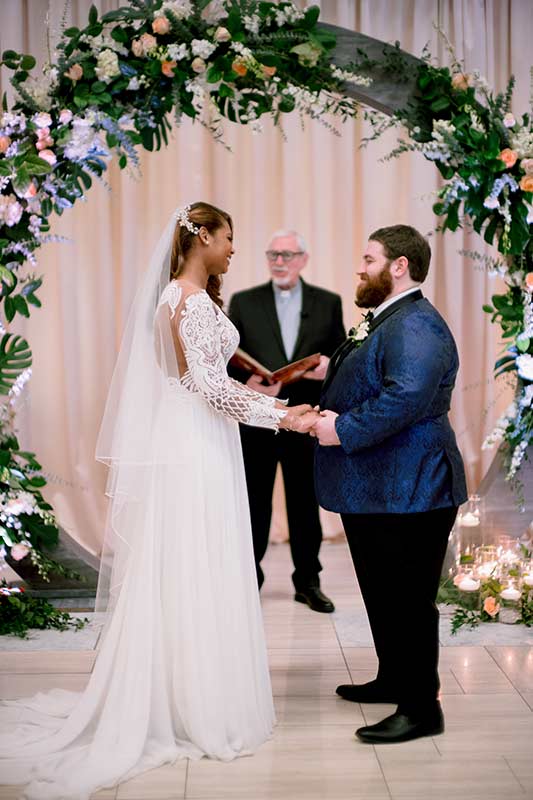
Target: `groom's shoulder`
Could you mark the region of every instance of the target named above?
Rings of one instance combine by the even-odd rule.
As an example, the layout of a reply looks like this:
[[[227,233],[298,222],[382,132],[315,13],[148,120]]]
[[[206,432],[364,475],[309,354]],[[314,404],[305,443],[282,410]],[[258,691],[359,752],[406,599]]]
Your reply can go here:
[[[423,297],[414,302],[406,305],[401,308],[398,313],[391,315],[388,320],[384,320],[384,327],[389,321],[389,330],[396,328],[398,333],[401,328],[406,332],[417,334],[429,329],[439,334],[444,334],[451,335],[449,327],[446,321],[434,305],[427,298]]]

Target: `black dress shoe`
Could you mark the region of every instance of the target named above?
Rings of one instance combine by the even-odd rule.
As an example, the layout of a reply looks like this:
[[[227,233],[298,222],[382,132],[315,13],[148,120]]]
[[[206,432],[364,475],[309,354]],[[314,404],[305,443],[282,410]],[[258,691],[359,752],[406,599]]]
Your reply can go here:
[[[356,685],[350,684],[337,686],[336,692],[340,697],[351,702],[364,703],[398,703],[398,697],[396,697],[394,691],[375,680],[364,684]]]
[[[423,717],[412,717],[398,711],[376,724],[358,729],[355,735],[363,742],[373,744],[380,744],[404,742],[426,736],[434,736],[444,732],[444,719],[439,705]]]
[[[332,601],[322,593],[319,587],[313,586],[309,586],[304,589],[296,590],[294,597],[295,601],[306,604],[314,611],[325,613],[330,613],[334,611],[335,607]]]

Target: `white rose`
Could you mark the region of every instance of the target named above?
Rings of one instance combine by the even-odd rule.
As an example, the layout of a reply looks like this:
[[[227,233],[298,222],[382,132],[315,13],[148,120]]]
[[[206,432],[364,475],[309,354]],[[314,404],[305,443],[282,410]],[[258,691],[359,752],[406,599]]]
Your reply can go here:
[[[48,127],[49,128],[52,124],[52,118],[49,113],[44,112],[40,112],[33,117],[33,121],[35,125],[39,128],[44,128]]]
[[[19,561],[23,559],[29,552],[29,547],[23,544],[18,543],[14,545],[11,549],[11,556],[15,561]]]
[[[504,115],[503,119],[503,123],[506,128],[511,128],[517,123],[513,114],[509,112]]]
[[[206,63],[201,57],[197,57],[191,62],[191,67],[193,71],[199,74],[205,72],[206,68]]]
[[[228,42],[231,38],[231,33],[224,27],[218,27],[215,32],[214,37],[215,41],[220,42]]]
[[[516,364],[518,372],[521,378],[525,380],[533,381],[533,356],[529,354],[523,354],[518,356],[516,360]]]
[[[206,59],[215,51],[216,45],[206,40],[193,39],[191,43],[191,48],[193,55]]]

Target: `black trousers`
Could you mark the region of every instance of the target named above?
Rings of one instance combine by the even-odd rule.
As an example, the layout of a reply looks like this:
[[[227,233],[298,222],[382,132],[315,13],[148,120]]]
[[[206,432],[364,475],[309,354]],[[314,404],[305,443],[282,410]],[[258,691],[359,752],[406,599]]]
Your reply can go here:
[[[367,612],[379,662],[377,679],[395,692],[399,699],[399,711],[415,715],[434,705],[440,686],[438,673],[439,635],[438,629],[439,615],[435,602],[449,535],[457,513],[455,506],[426,512],[410,514],[343,514],[342,518],[359,584]]]
[[[267,550],[272,511],[272,497],[277,465],[281,464],[285,492],[290,544],[293,563],[295,568],[292,577],[296,590],[319,584],[318,575],[322,568],[318,556],[322,538],[322,533],[314,487],[313,465],[314,455],[314,441],[311,437],[285,431],[276,434],[272,431],[241,426],[241,436],[250,508],[255,559],[259,588],[265,579],[260,564]]]

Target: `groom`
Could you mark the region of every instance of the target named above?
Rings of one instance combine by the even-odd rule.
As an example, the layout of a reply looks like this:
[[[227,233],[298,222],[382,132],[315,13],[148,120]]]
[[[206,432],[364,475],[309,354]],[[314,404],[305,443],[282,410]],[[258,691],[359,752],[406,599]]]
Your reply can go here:
[[[360,266],[356,305],[374,309],[362,326],[333,354],[320,401],[321,415],[310,433],[318,438],[315,474],[319,504],[330,510],[340,512],[370,623],[379,663],[377,678],[363,685],[340,685],[336,692],[345,700],[362,703],[397,703],[397,711],[376,724],[358,729],[357,737],[372,744],[404,741],[443,732],[444,722],[438,696],[438,614],[435,601],[449,534],[459,505],[467,499],[463,464],[447,415],[459,362],[455,343],[445,321],[419,290],[428,273],[431,251],[426,239],[411,226],[397,225],[377,230],[370,237]]]

